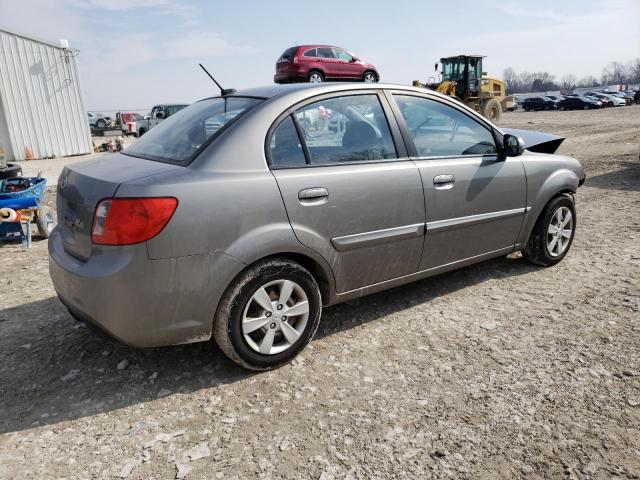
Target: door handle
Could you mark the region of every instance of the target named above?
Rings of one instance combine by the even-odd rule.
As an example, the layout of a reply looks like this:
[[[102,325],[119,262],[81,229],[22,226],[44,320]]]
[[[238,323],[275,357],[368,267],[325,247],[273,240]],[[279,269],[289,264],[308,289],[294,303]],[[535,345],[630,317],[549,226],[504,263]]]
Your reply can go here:
[[[450,174],[441,174],[443,175],[438,175],[433,178],[433,183],[436,188],[441,187],[452,187],[455,182],[455,178],[454,175]]]
[[[321,187],[317,187],[315,188],[311,188],[300,190],[298,193],[298,198],[301,203],[309,205],[321,204],[326,202],[329,195],[328,189]]]

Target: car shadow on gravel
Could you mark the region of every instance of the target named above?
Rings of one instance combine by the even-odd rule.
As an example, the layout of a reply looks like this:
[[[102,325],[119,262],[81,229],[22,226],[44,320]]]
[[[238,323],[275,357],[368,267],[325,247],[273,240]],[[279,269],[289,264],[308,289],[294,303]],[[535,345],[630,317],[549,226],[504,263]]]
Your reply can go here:
[[[640,163],[636,162],[621,162],[623,168],[589,178],[587,177],[585,184],[590,187],[604,189],[608,189],[628,191],[640,191]]]
[[[172,347],[136,349],[117,344],[73,319],[55,297],[0,310],[0,406],[0,433],[12,432],[104,413],[171,395],[188,393],[235,382],[256,375],[235,365],[211,342]],[[510,277],[529,273],[535,268],[517,259],[503,257],[335,306],[325,310],[316,338],[322,338],[378,319],[489,279]]]

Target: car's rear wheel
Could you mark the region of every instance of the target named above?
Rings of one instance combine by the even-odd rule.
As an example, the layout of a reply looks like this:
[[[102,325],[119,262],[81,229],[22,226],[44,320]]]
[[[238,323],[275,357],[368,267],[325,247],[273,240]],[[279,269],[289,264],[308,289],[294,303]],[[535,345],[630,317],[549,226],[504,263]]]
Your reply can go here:
[[[310,272],[298,264],[289,260],[276,258],[256,263],[240,274],[228,289],[220,303],[214,322],[213,334],[218,345],[229,358],[243,367],[254,370],[266,370],[276,368],[292,360],[312,339],[316,331],[320,320],[322,303],[319,287]]]
[[[320,83],[324,82],[324,77],[323,73],[317,70],[314,70],[309,73],[308,78],[309,83]]]
[[[142,128],[140,129],[139,129],[137,133],[137,137],[141,137],[142,136],[146,133],[146,129]]]
[[[108,125],[107,124],[106,120],[102,119],[98,119],[100,120],[97,120],[96,125],[99,128],[104,128]]]
[[[376,83],[378,80],[377,76],[374,72],[370,71],[366,71],[363,76],[363,81],[366,83]]]
[[[524,258],[531,263],[541,266],[551,266],[561,261],[567,254],[574,238],[576,226],[576,214],[573,198],[566,194],[553,198],[547,205],[538,219],[529,239],[527,246],[523,253]]]

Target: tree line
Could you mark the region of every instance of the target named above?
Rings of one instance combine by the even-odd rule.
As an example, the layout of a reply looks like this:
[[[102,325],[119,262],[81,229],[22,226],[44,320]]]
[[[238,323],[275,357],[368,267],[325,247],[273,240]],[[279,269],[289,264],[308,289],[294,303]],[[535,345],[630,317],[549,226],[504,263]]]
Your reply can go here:
[[[523,93],[558,90],[572,90],[579,87],[598,87],[615,84],[635,84],[640,83],[640,57],[625,63],[614,61],[607,65],[602,71],[600,78],[591,75],[578,79],[572,74],[567,74],[558,79],[548,72],[530,72],[524,71],[519,73],[510,67],[506,68],[502,74],[508,93]]]

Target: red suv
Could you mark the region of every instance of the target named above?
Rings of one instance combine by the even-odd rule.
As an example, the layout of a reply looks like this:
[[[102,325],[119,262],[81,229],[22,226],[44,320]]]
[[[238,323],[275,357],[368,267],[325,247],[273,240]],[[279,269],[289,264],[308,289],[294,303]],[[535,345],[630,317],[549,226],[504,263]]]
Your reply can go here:
[[[379,76],[375,66],[364,62],[341,48],[327,45],[303,45],[289,48],[281,55],[276,64],[276,73],[273,80],[277,83],[288,83],[304,81],[315,83],[333,80],[362,81],[371,83],[379,81]]]

